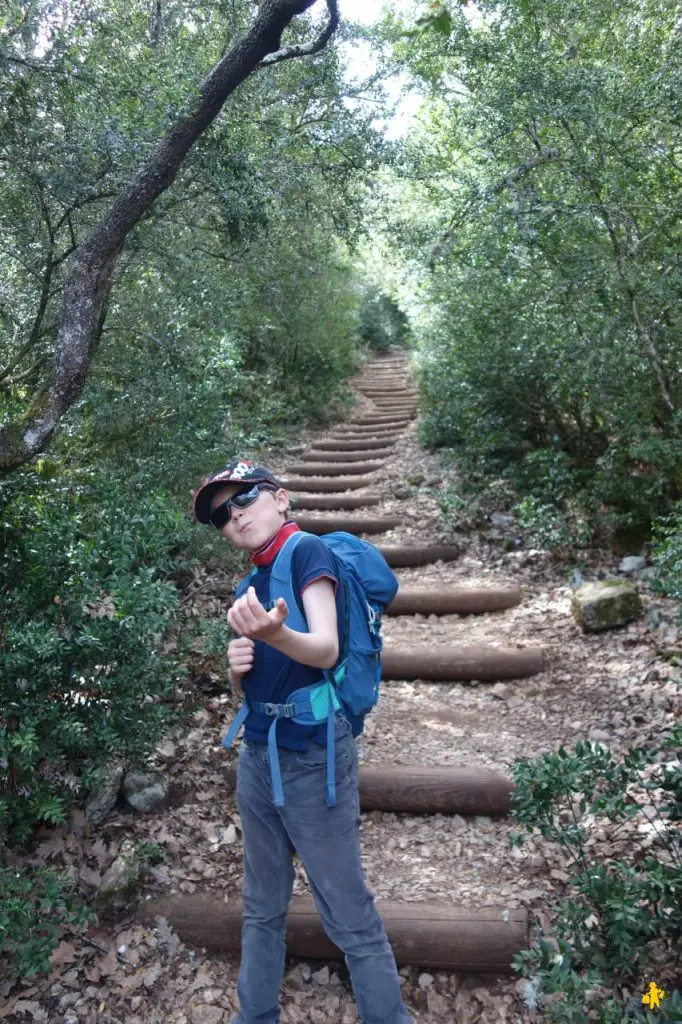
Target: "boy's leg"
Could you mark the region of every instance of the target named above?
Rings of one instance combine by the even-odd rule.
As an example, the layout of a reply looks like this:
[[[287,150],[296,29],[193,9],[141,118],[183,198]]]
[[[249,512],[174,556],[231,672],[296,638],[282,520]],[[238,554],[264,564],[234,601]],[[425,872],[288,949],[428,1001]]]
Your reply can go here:
[[[396,964],[372,895],[365,884],[360,854],[359,831],[359,803],[356,747],[347,722],[337,718],[336,765],[337,805],[333,808],[326,807],[326,749],[316,747],[303,754],[280,751],[285,804],[281,811],[282,819],[306,870],[326,932],[345,954],[359,1013],[364,1024],[414,1024],[403,1003]]]
[[[285,961],[286,937],[286,917],[293,884],[292,848],[277,810],[272,801],[270,774],[266,748],[255,744],[242,744],[239,755],[237,779],[237,800],[243,834],[244,854],[243,912],[241,958],[238,988],[240,1011],[232,1024],[279,1024],[280,1016],[278,1001]]]

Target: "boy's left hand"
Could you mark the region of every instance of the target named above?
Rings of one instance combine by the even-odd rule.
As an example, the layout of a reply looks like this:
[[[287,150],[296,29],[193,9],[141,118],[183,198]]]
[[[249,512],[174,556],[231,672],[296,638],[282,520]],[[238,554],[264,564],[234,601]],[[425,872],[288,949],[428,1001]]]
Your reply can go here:
[[[268,612],[259,601],[254,588],[250,586],[246,593],[236,601],[228,611],[228,621],[231,627],[242,636],[266,641],[280,630],[288,614],[288,608],[284,598],[278,598],[274,608]]]

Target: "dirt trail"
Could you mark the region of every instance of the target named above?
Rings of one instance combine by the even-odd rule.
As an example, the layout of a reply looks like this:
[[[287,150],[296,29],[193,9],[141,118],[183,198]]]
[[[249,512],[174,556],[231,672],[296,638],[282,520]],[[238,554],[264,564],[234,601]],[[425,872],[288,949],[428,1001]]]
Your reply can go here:
[[[595,737],[618,749],[671,723],[675,710],[674,670],[656,653],[663,635],[643,622],[607,635],[584,636],[572,622],[567,577],[543,552],[523,550],[504,553],[498,539],[471,535],[457,561],[395,570],[403,586],[437,589],[449,586],[522,585],[522,604],[504,611],[473,616],[402,616],[383,619],[386,649],[485,644],[503,647],[542,645],[548,653],[547,670],[530,678],[501,683],[384,682],[378,707],[368,718],[359,746],[362,761],[426,765],[480,765],[507,774],[512,761]],[[567,865],[560,852],[533,838],[519,851],[507,844],[513,825],[509,818],[412,815],[369,812],[362,817],[363,857],[369,885],[378,898],[529,909],[532,922],[548,920],[548,905],[564,891]],[[24,997],[47,1016],[9,1015],[9,1019],[73,1024],[77,1021],[137,1024],[229,1024],[235,1005],[237,960],[186,948],[162,924],[155,929],[123,922],[118,929],[102,928],[90,938],[101,946],[56,966],[51,978]],[[234,754],[224,753],[220,741],[233,711],[232,698],[217,695],[195,718],[195,727],[166,754],[177,797],[174,807],[144,818],[113,814],[99,836],[110,857],[127,836],[152,840],[163,848],[167,861],[152,872],[147,895],[212,892],[219,899],[239,899],[241,848],[238,813],[226,776]],[[453,540],[438,531],[437,499],[440,477],[438,460],[418,448],[415,420],[409,422],[362,492],[379,496],[379,504],[339,515],[398,516],[402,524],[383,534],[366,538],[377,544],[436,544]],[[524,984],[513,976],[464,975],[403,966],[405,1000],[419,1024],[487,1024],[542,1020],[524,1004]],[[289,963],[281,999],[283,1024],[351,1024],[358,1020],[347,978],[339,963]],[[224,615],[226,601],[208,586],[202,591],[202,614]],[[398,371],[409,382],[409,368],[382,371],[379,359],[362,376],[378,388],[382,374]],[[353,412],[353,420],[370,416],[378,409],[373,398],[362,396]],[[289,465],[307,461],[299,454],[272,466],[285,477]],[[307,893],[305,875],[297,865],[295,894]],[[323,437],[313,433],[304,439],[309,450]],[[665,625],[670,607],[658,601]],[[348,433],[332,428],[324,439]]]

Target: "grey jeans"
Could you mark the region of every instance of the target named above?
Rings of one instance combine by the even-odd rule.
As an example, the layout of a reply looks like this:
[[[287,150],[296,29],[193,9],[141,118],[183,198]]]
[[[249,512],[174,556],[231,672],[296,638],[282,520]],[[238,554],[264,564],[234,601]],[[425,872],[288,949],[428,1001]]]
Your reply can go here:
[[[325,932],[344,953],[359,1013],[364,1024],[414,1024],[403,1003],[395,960],[371,894],[365,884],[360,856],[358,775],[356,746],[347,721],[338,715],[336,725],[336,770],[337,804],[332,809],[326,806],[326,748],[317,745],[302,753],[279,749],[285,805],[278,809],[273,802],[267,746],[243,742],[239,751],[237,797],[244,839],[244,908],[238,993],[240,1009],[232,1024],[280,1024],[278,997],[284,971],[287,909],[293,886],[292,852],[297,851],[306,871]]]

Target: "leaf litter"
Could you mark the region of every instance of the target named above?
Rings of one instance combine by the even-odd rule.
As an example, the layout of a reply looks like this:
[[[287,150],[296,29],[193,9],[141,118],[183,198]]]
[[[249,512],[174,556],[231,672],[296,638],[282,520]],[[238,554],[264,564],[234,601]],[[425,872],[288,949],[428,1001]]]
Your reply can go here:
[[[414,616],[384,619],[386,647],[469,645],[544,646],[549,656],[545,672],[527,679],[497,683],[387,683],[359,742],[360,761],[481,766],[507,774],[514,759],[532,757],[594,737],[616,752],[660,735],[680,716],[678,670],[661,652],[680,645],[673,604],[652,595],[644,581],[645,615],[630,626],[604,634],[584,635],[570,616],[571,591],[565,568],[541,550],[505,550],[498,531],[483,525],[455,537],[463,552],[457,561],[397,571],[402,584],[430,589],[452,586],[519,585],[522,604],[506,611],[475,616]],[[76,872],[88,893],[117,856],[123,839],[158,844],[166,858],[146,874],[141,899],[160,894],[211,892],[220,900],[240,900],[242,848],[240,822],[227,771],[236,754],[224,750],[220,741],[237,705],[226,693],[226,667],[212,660],[205,672],[215,690],[186,733],[160,748],[158,767],[167,771],[180,797],[160,812],[137,816],[117,808],[93,836],[83,821],[45,833],[35,850],[34,861]],[[65,937],[54,953],[49,977],[0,987],[0,1020],[71,1024],[229,1024],[236,1009],[237,959],[185,946],[163,917],[152,928],[136,924],[132,915]],[[570,856],[533,833],[520,849],[507,842],[514,827],[509,818],[363,813],[360,834],[368,884],[378,899],[528,909],[535,927],[550,930],[554,907],[566,893],[571,870]],[[419,1024],[489,1024],[541,1022],[526,981],[510,976],[468,975],[406,966],[399,969],[405,1001]],[[439,525],[438,500],[444,473],[439,459],[419,449],[414,422],[370,484],[382,500],[371,514],[402,516],[404,524],[373,540],[388,544],[452,542],[454,536]],[[283,1024],[355,1024],[358,1019],[345,969],[338,963],[288,961],[281,998]],[[223,621],[235,580],[225,570],[195,573],[186,600],[187,613]],[[633,844],[633,834],[625,828],[615,837],[605,821],[594,820],[589,841],[596,857],[609,861]],[[615,574],[615,559],[602,551],[585,554],[594,574]],[[294,892],[308,893],[305,873],[296,861]],[[292,459],[273,451],[269,463],[280,473]],[[422,478],[404,499],[405,480]],[[639,838],[653,845],[657,837],[650,831]]]

